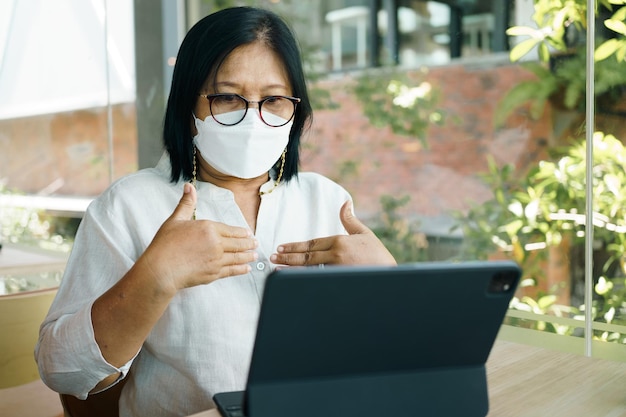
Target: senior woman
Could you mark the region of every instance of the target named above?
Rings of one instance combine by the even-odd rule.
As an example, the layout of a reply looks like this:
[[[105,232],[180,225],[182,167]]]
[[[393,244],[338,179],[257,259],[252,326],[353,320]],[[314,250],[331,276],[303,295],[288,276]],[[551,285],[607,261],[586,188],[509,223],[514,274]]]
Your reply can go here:
[[[118,180],[90,205],[80,226],[61,286],[41,329],[36,356],[43,381],[55,391],[84,398],[127,378],[120,400],[120,416],[182,416],[213,407],[213,393],[244,389],[266,274],[277,267],[329,264],[396,264],[392,256],[371,231],[353,216],[350,195],[339,185],[316,173],[298,173],[300,139],[312,116],[297,42],[286,24],[271,11],[253,8],[230,8],[205,17],[190,30],[180,46],[166,111],[163,136],[166,152],[156,168],[141,170]]]

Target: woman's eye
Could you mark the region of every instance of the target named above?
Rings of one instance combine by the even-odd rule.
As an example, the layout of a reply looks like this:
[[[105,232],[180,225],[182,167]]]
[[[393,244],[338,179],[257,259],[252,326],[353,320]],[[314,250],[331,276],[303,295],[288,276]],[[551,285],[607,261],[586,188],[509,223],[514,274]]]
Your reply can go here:
[[[226,95],[220,97],[222,101],[227,102],[229,102],[238,101],[238,97],[234,95]]]

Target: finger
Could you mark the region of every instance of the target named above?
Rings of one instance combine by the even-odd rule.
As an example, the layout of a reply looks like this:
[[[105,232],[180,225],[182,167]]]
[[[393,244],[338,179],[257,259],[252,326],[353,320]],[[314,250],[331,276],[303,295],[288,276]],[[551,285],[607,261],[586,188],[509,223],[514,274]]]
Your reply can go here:
[[[325,262],[324,261],[325,252],[321,252],[316,252],[292,253],[282,253],[272,254],[270,257],[270,261],[275,264],[279,265],[294,266],[301,266],[318,265]]]
[[[354,215],[352,202],[348,199],[342,206],[340,210],[340,219],[343,225],[346,230],[350,235],[357,234],[371,233],[371,230],[366,226]]]
[[[232,253],[225,253],[223,257],[223,265],[225,266],[246,265],[257,260],[259,255],[255,252],[234,252]]]
[[[233,226],[228,225],[223,223],[215,223],[216,231],[222,236],[228,238],[248,238],[253,236],[252,232],[248,229],[243,227]]]
[[[300,242],[298,243],[291,243],[279,246],[278,249],[278,253],[275,253],[270,256],[270,261],[279,265],[304,266],[309,265],[317,265],[323,263],[328,263],[328,254],[327,249],[323,249],[319,248],[315,250],[309,250],[304,246],[300,246],[307,242]]]
[[[252,269],[250,265],[246,264],[241,265],[240,263],[236,265],[227,265],[222,268],[219,274],[218,278],[225,278],[233,276],[243,275],[249,273]]]
[[[238,253],[253,252],[258,246],[258,240],[251,238],[227,238],[223,239],[221,243],[224,253]]]
[[[325,257],[326,252],[332,247],[332,238],[319,238],[307,241],[299,242],[292,242],[280,245],[277,249],[277,253],[272,255],[270,259],[273,263],[294,266],[303,266],[320,264],[328,261]]]
[[[174,211],[170,217],[170,219],[175,220],[188,220],[192,219],[194,211],[196,207],[196,203],[197,197],[196,191],[192,184],[188,183],[184,183],[184,191],[182,196],[177,206]]]
[[[279,254],[300,253],[310,253],[318,251],[324,251],[329,249],[332,245],[332,240],[328,238],[318,238],[306,241],[298,242],[293,242],[282,244],[277,247],[277,251]]]

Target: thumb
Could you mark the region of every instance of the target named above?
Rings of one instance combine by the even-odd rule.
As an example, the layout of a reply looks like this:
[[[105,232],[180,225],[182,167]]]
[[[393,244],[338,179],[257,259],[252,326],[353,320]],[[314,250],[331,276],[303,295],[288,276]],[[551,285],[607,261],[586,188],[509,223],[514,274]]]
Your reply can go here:
[[[196,205],[197,196],[195,187],[189,183],[185,183],[183,195],[173,213],[170,217],[170,219],[177,220],[189,220],[193,218]]]
[[[348,199],[342,206],[340,210],[340,218],[343,225],[346,230],[350,235],[354,234],[358,234],[371,233],[370,229],[366,226],[354,215],[352,202]]]

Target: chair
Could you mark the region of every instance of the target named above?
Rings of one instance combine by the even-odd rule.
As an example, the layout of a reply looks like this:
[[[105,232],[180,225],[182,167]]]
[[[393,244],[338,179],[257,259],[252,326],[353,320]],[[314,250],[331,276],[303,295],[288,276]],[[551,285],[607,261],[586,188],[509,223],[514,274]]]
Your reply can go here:
[[[0,359],[0,389],[23,385],[39,379],[39,375],[37,365],[34,359],[34,348],[38,338],[39,328],[47,313],[58,289],[54,288],[38,291],[33,291],[0,296]]]
[[[9,415],[34,416],[36,405],[49,404],[49,409],[59,405],[59,395],[47,388],[40,380],[37,365],[34,359],[34,348],[37,341],[40,327],[58,290],[54,288],[38,291],[34,291],[0,296],[0,376],[0,398],[4,398],[2,406],[8,407]],[[65,417],[119,417],[118,404],[120,394],[126,380],[124,380],[107,390],[90,396],[84,401],[70,395],[60,394],[60,401]],[[24,398],[27,394],[33,398]]]
[[[53,288],[44,290],[5,295],[0,295],[0,416],[41,417],[61,417],[62,407],[57,394],[44,385],[40,378],[34,356],[34,348],[38,338],[39,328],[58,289]]]
[[[65,417],[119,417],[119,399],[122,389],[126,382],[126,378],[112,387],[97,394],[90,395],[87,399],[81,400],[71,395],[63,394],[60,395],[62,405],[65,412]]]

